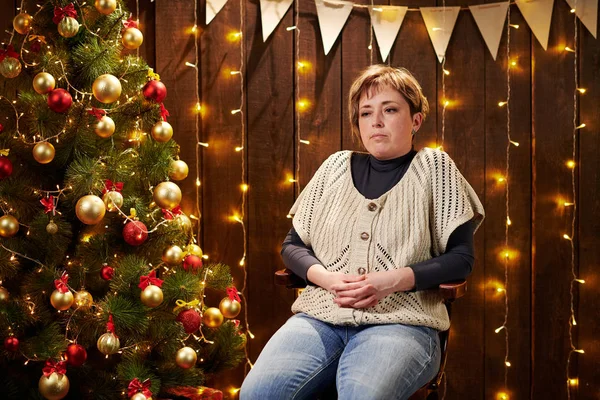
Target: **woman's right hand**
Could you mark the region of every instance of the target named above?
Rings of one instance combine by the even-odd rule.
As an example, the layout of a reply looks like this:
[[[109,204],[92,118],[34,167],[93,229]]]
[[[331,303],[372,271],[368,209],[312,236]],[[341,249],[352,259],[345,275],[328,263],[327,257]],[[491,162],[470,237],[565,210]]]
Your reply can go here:
[[[323,288],[328,291],[333,293],[331,288],[333,285],[351,282],[357,282],[365,279],[365,275],[351,275],[340,272],[333,272],[327,271],[321,264],[314,264],[307,270],[307,277],[309,281]]]

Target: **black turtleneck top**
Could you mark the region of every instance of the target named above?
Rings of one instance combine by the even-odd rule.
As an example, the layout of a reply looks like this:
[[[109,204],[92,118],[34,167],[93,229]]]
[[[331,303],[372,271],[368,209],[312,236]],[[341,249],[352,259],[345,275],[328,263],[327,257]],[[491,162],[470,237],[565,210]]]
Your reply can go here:
[[[449,237],[445,253],[429,260],[408,266],[414,271],[416,285],[414,290],[423,290],[435,288],[441,283],[457,280],[465,279],[472,269],[474,260],[473,237],[475,225],[470,221],[456,228]],[[387,160],[379,160],[367,153],[353,153],[351,160],[351,171],[354,185],[362,195],[369,199],[376,199],[394,187],[404,176],[417,152],[413,149],[408,153],[398,158]],[[321,264],[310,247],[304,244],[293,227],[283,242],[281,254],[285,265],[297,275],[306,281],[308,269],[315,264]]]

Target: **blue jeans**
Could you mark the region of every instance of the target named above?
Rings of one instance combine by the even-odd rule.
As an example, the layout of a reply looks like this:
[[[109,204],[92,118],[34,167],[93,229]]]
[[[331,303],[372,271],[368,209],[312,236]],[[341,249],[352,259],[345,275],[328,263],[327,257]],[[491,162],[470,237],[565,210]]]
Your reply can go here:
[[[262,351],[253,368],[244,380],[240,394],[240,400],[262,400],[315,399],[328,387],[335,383],[339,400],[369,399],[406,399],[436,375],[440,364],[440,350],[438,332],[431,328],[397,324],[356,326],[337,326],[317,320],[304,314],[296,314],[289,319],[273,336]]]

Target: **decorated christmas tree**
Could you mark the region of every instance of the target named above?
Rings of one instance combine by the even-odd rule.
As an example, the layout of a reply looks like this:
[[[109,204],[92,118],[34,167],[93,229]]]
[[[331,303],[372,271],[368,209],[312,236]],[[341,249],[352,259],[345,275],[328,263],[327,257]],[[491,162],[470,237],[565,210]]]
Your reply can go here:
[[[168,94],[158,75],[135,54],[144,37],[120,0],[98,0],[90,2],[51,1],[23,2],[13,22],[14,29],[0,47],[0,335],[0,392],[3,399],[47,398],[54,399],[183,398],[182,393],[199,393],[206,377],[237,364],[244,356],[245,336],[239,332],[235,319],[241,306],[227,265],[207,263],[196,240],[196,219],[181,210],[182,193],[177,183],[188,176],[187,164],[178,158],[178,149],[163,101]],[[218,307],[209,307],[204,300],[210,290],[219,302]]]

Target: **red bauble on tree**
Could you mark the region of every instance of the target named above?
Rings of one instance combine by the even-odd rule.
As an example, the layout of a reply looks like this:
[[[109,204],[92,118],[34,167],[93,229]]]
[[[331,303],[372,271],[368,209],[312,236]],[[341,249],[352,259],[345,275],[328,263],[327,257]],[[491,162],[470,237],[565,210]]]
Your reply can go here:
[[[143,94],[146,99],[154,101],[161,104],[166,97],[167,95],[167,90],[165,85],[161,82],[157,80],[152,80],[147,82],[143,89]]]
[[[48,95],[47,102],[50,109],[55,112],[59,113],[63,113],[67,111],[71,106],[73,101],[71,96],[69,92],[62,88],[58,88],[51,91]]]
[[[86,349],[82,346],[78,344],[71,344],[67,347],[66,354],[67,362],[71,365],[77,367],[83,365],[87,358],[87,354]]]
[[[198,268],[202,268],[202,259],[196,255],[190,254],[184,258],[183,265],[184,269],[187,271],[197,272]]]
[[[0,179],[3,179],[8,177],[12,174],[13,170],[13,165],[9,158],[5,156],[0,156]]]
[[[199,329],[202,319],[200,315],[196,310],[192,309],[187,309],[180,312],[177,317],[176,320],[182,324],[186,333],[190,334],[194,332]]]
[[[133,220],[135,221],[129,221],[125,226],[123,230],[123,237],[126,243],[133,246],[137,246],[143,244],[146,240],[148,236],[148,232],[147,228],[143,222]]]
[[[106,265],[102,267],[101,272],[101,276],[103,280],[109,281],[113,278],[114,274],[114,268],[110,266]]]
[[[18,351],[19,345],[19,339],[13,336],[9,337],[7,337],[4,342],[4,346],[5,350],[9,351],[14,352]]]

